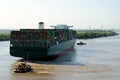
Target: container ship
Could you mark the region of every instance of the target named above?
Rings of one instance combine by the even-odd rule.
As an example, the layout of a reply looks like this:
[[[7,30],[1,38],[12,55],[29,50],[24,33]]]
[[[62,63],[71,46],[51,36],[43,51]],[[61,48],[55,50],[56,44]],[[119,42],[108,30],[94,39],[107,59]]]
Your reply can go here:
[[[39,25],[39,29],[21,29],[17,31],[18,30],[14,31],[11,31],[10,48],[10,55],[16,57],[20,57],[24,59],[47,59],[45,60],[50,59],[52,59],[67,53],[72,50],[73,50],[75,42],[76,42],[76,31],[68,28],[72,27],[73,26],[62,25],[52,26],[50,26],[55,28],[53,29],[44,29],[44,22],[40,22]]]

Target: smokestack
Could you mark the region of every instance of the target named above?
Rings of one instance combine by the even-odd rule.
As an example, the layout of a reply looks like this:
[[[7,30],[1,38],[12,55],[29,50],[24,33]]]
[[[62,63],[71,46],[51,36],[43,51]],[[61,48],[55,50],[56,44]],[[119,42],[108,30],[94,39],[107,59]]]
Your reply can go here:
[[[39,29],[44,29],[44,22],[39,22]]]

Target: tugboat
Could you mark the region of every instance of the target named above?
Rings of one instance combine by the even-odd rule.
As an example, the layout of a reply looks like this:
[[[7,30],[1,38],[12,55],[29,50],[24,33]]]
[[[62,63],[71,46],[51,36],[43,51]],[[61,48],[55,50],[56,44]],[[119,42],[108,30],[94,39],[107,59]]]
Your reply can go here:
[[[32,70],[31,66],[26,64],[27,63],[22,63],[18,65],[14,70],[15,73],[23,73],[28,72]]]
[[[77,42],[77,45],[86,45],[86,43],[83,43],[81,40],[78,44]]]

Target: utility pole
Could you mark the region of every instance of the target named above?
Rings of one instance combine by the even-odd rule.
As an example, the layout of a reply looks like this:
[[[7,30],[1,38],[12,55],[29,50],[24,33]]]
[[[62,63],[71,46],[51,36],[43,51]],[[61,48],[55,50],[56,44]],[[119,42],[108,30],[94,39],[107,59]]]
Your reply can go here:
[[[91,26],[89,26],[89,31],[91,28]]]
[[[102,25],[102,29],[103,31],[103,27]]]

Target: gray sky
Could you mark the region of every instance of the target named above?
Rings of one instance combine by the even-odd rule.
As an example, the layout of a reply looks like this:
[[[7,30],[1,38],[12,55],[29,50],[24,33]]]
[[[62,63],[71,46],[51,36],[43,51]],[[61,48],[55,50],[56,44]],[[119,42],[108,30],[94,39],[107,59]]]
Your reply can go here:
[[[73,25],[76,28],[87,29],[90,25],[92,29],[93,28],[97,29],[102,27],[103,25],[105,29],[106,28],[120,28],[120,0],[0,0],[0,29],[11,29],[30,28],[38,28],[38,22],[42,21],[45,23],[45,27],[48,28],[49,28],[50,25],[63,24]]]

